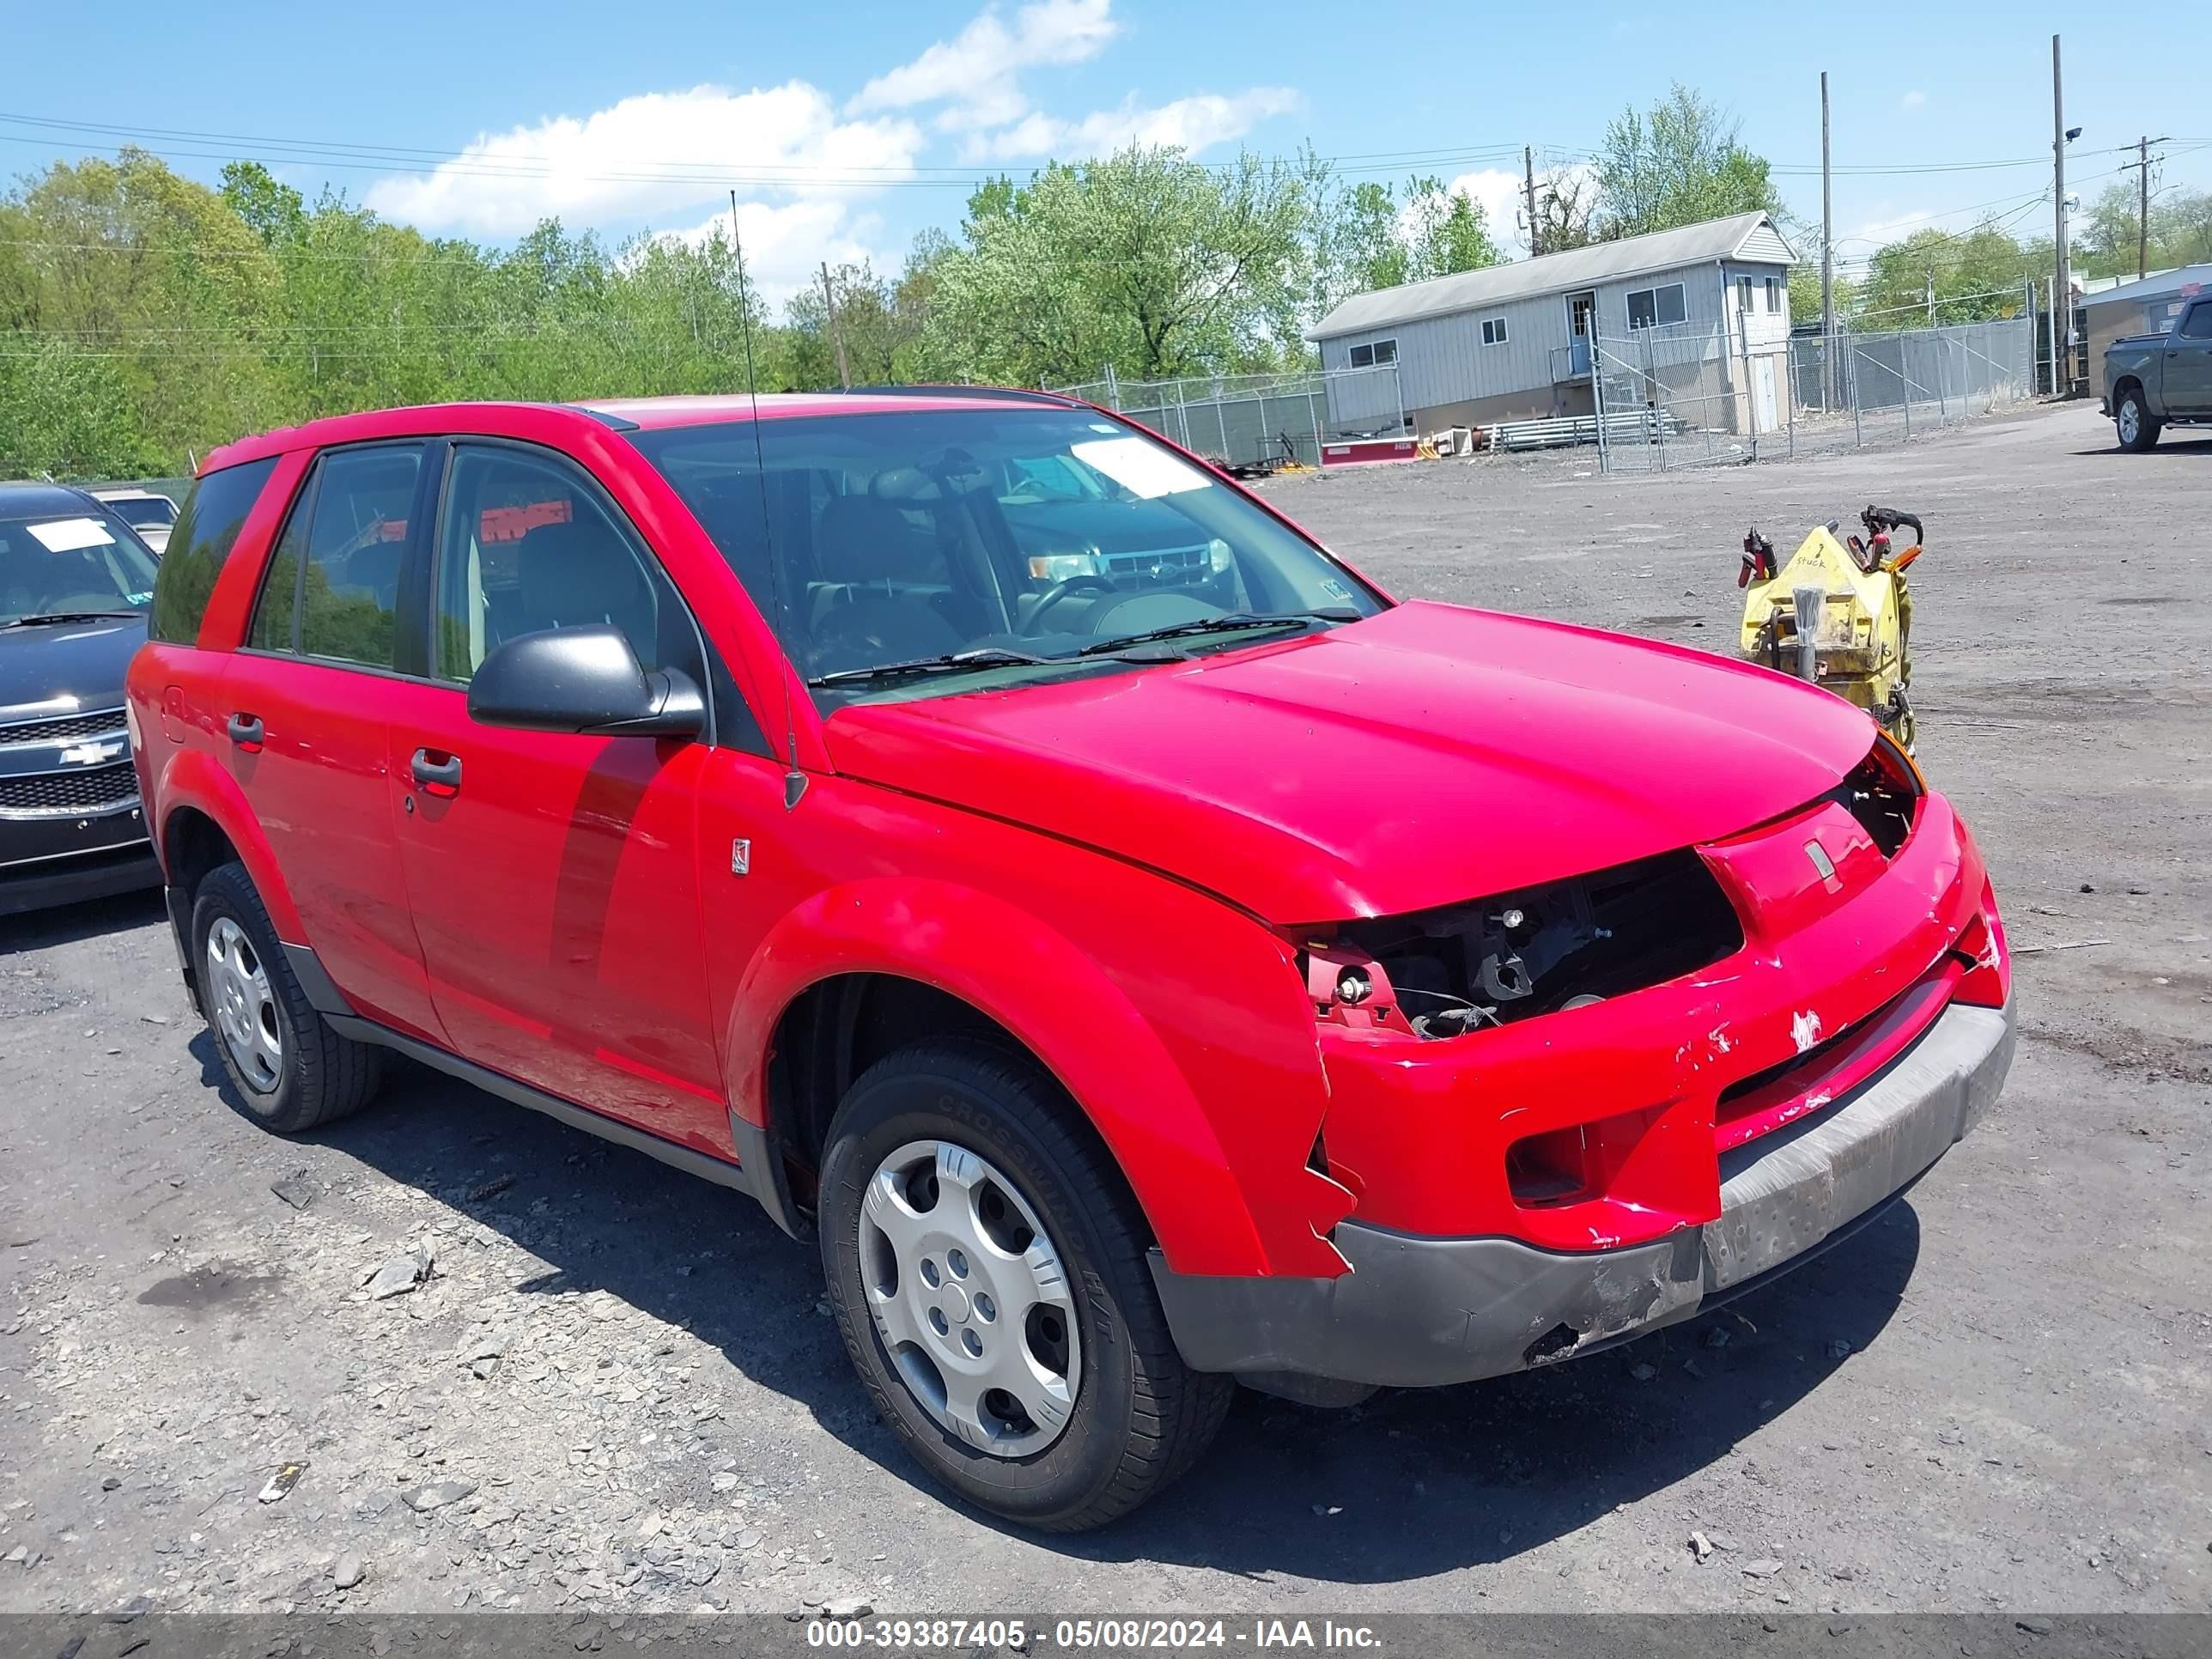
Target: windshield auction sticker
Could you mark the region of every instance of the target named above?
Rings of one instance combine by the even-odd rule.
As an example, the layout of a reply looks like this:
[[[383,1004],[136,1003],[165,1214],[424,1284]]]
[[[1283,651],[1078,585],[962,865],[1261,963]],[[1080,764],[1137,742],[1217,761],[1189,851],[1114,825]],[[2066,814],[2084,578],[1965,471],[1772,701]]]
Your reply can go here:
[[[105,526],[94,518],[79,518],[29,524],[28,530],[49,551],[57,553],[113,544],[115,539]]]
[[[1133,436],[1076,442],[1070,447],[1073,453],[1081,461],[1145,500],[1206,488],[1210,480],[1204,472],[1152,442]]]

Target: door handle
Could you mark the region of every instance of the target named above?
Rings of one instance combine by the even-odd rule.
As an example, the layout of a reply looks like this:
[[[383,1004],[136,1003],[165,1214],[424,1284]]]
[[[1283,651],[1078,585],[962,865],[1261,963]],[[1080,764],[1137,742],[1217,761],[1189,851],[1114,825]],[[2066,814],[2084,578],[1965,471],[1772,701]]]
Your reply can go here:
[[[228,717],[227,724],[228,735],[235,744],[250,749],[257,749],[263,745],[264,738],[264,724],[259,717],[244,713],[234,713]]]
[[[419,747],[411,757],[410,771],[416,781],[432,793],[457,794],[460,784],[463,763],[458,756],[447,755],[441,760],[433,758],[433,751]]]

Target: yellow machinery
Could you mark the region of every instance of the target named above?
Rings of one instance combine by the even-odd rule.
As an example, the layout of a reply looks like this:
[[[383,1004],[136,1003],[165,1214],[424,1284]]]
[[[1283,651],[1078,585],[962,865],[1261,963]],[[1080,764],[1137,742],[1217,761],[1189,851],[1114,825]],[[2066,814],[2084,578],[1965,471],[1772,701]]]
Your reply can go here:
[[[1868,711],[1911,754],[1916,729],[1908,698],[1911,605],[1903,573],[1922,553],[1922,522],[1914,514],[1869,506],[1860,517],[1868,534],[1838,541],[1835,520],[1811,532],[1790,560],[1778,569],[1771,544],[1754,529],[1746,538],[1738,585],[1747,591],[1739,646],[1743,657],[1823,686]],[[1893,533],[1909,525],[1911,544],[1896,548]]]

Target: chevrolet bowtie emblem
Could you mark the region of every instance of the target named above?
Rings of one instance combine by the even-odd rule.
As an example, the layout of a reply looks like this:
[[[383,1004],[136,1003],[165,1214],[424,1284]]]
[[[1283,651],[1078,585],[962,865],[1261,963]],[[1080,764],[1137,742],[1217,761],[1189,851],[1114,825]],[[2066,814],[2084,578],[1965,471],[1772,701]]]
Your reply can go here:
[[[125,745],[119,741],[83,743],[63,750],[58,758],[63,764],[93,765],[114,758],[123,752]]]

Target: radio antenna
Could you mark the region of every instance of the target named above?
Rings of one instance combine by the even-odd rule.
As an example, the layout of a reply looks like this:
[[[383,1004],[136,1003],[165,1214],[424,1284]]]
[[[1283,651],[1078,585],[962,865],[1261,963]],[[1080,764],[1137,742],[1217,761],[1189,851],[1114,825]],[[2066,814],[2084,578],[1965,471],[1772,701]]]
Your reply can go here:
[[[760,421],[750,289],[743,252],[737,193],[733,187],[729,193],[733,247],[736,259],[748,392],[750,403],[750,425],[755,447],[763,540],[769,570],[773,631],[781,639],[787,617],[782,595],[779,559],[775,547]],[[786,810],[794,810],[806,789],[807,778],[798,764],[795,729],[788,671],[779,672],[787,731]]]

